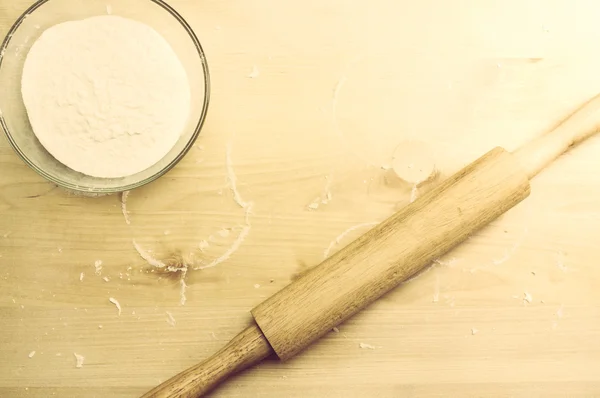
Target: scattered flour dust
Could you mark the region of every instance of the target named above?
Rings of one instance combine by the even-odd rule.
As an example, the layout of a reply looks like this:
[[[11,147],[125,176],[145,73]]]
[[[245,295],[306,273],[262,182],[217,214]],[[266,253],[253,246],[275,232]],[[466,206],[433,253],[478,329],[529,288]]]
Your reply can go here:
[[[260,75],[260,71],[257,65],[254,65],[251,72],[248,76],[250,78],[254,79],[259,77]]]
[[[440,258],[434,260],[434,263],[441,266],[451,267],[455,267],[453,266],[460,261],[460,260],[455,257],[451,257],[451,258],[447,260],[443,260]]]
[[[187,285],[185,281],[185,276],[184,274],[180,280],[180,305],[184,306],[187,301],[187,294],[186,296],[187,289]],[[185,272],[187,275],[187,270]]]
[[[112,15],[102,15],[81,20],[60,23],[44,31],[31,48],[25,61],[21,83],[23,100],[34,132],[41,143],[56,159],[72,169],[91,176],[106,178],[118,178],[142,172],[160,161],[177,143],[187,124],[191,106],[191,95],[189,81],[184,67],[174,51],[163,37],[151,27],[140,22]]]
[[[180,284],[180,305],[184,306],[187,301],[186,291],[188,286],[185,281],[187,274],[188,268],[188,264],[184,263],[180,268],[171,266],[166,264],[162,261],[157,259],[149,253],[150,252],[141,247],[134,239],[132,244],[140,256],[149,264],[157,268],[164,269],[170,272],[177,272],[181,271]]]
[[[233,253],[237,251],[250,232],[251,227],[250,218],[253,206],[253,202],[246,202],[240,194],[237,188],[237,178],[233,169],[231,157],[232,143],[229,142],[226,149],[226,165],[228,182],[233,195],[234,200],[239,206],[245,210],[245,222],[239,234],[230,247],[224,253],[207,264],[199,265],[192,268],[195,270],[200,270],[214,267],[230,258]],[[187,273],[189,269],[189,265],[184,263],[182,268],[175,268],[154,257],[149,251],[142,248],[134,239],[132,242],[134,247],[142,259],[152,266],[159,268],[166,268],[166,270],[172,272],[181,271],[180,286],[180,305],[185,305],[187,298],[186,294],[188,285],[186,283]],[[201,240],[198,246],[201,252],[210,246],[211,235],[208,240]],[[219,235],[226,238],[230,233],[230,229],[223,228],[219,231]],[[119,310],[119,316],[121,311],[119,304],[115,299],[110,298],[111,302],[116,305]],[[123,213],[127,220],[127,212],[125,207],[123,207]],[[126,194],[122,199],[124,204],[126,201]]]
[[[188,265],[184,262],[181,267],[178,267],[166,264],[162,261],[157,259],[149,253],[151,252],[144,249],[134,240],[132,240],[134,247],[138,253],[142,258],[148,262],[148,264],[153,266],[157,268],[165,268],[169,272],[178,272],[180,271],[184,273],[184,278],[188,268]]]
[[[176,323],[176,321],[172,313],[168,311],[166,311],[167,319],[167,323],[173,327],[175,327]]]
[[[228,142],[226,149],[226,162],[227,174],[229,185],[234,197],[235,202],[242,208],[247,209],[251,204],[244,201],[241,196],[237,188],[237,177],[234,171],[233,166],[231,154],[232,150],[232,142]]]
[[[208,241],[206,240],[201,240],[198,246],[201,251],[204,252],[204,249],[208,248],[210,245]]]
[[[307,205],[308,211],[317,210],[321,204],[326,205],[330,203],[332,199],[331,186],[334,174],[332,170],[328,175],[325,176],[326,183],[322,193],[319,197],[315,198],[312,202]]]
[[[73,353],[76,360],[76,368],[82,368],[85,360],[85,357],[79,354],[75,353]]]
[[[360,342],[362,343],[359,343],[359,347],[362,349],[368,349],[372,350],[376,349],[376,347],[370,344],[364,343]]]
[[[163,262],[157,259],[150,254],[150,252],[142,248],[136,241],[137,240],[133,240],[133,245],[136,250],[142,259],[143,259],[149,264],[155,267],[160,268],[165,268],[166,264]]]
[[[95,270],[95,274],[97,275],[101,275],[102,267],[103,269],[102,262],[103,264],[102,260],[96,260],[94,264]]]
[[[234,200],[237,204],[245,210],[245,224],[237,237],[227,251],[217,258],[207,264],[194,267],[195,270],[200,270],[214,267],[229,259],[231,255],[237,251],[249,234],[251,229],[250,217],[254,204],[253,202],[246,202],[241,196],[237,187],[237,177],[234,171],[231,155],[232,149],[232,143],[231,141],[227,144],[226,153],[226,163],[228,182],[231,190],[233,194]],[[203,246],[201,241],[200,248],[202,250]]]
[[[326,183],[324,189],[325,193],[325,197],[322,201],[323,204],[328,204],[332,199],[331,187],[333,179],[333,170],[329,175],[325,177],[326,179]]]
[[[497,266],[503,264],[512,258],[513,256],[519,249],[526,239],[529,233],[529,229],[526,225],[523,230],[522,234],[515,243],[504,251],[504,255],[501,257],[492,259],[491,264],[484,265],[475,267],[470,269],[470,272],[475,272],[480,270],[485,269],[491,266]]]
[[[240,233],[236,239],[227,251],[217,258],[207,264],[196,267],[193,269],[199,270],[211,268],[229,259],[232,254],[236,252],[249,234],[251,227],[249,216],[251,213],[253,204],[251,202],[246,209],[245,217],[246,225],[244,225]]]
[[[121,207],[122,211],[126,224],[130,225],[131,224],[129,216],[129,213],[127,209],[127,202],[130,191],[123,191],[121,195]]]
[[[336,84],[333,91],[332,102],[332,114],[335,131],[339,137],[343,137],[343,134],[339,126],[337,115],[337,108],[338,104],[339,94],[342,88],[345,84],[347,80],[346,72],[345,74],[344,72]],[[350,64],[346,67],[349,68]]]
[[[120,316],[122,311],[122,309],[120,303],[115,298],[111,297],[109,299],[110,303],[114,304],[116,307],[118,311],[118,316]]]
[[[419,194],[418,189],[418,188],[417,184],[414,184],[412,189],[411,190],[410,203],[412,203],[417,199]]]

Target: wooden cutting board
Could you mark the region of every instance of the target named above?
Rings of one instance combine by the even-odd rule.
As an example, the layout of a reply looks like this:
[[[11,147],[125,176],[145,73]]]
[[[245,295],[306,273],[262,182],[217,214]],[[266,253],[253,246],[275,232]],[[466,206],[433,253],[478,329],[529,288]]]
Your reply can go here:
[[[190,22],[204,45],[211,69],[213,88],[210,114],[197,145],[174,170],[151,185],[130,193],[126,207],[130,224],[126,224],[120,197],[82,198],[52,186],[25,166],[2,135],[0,145],[0,397],[135,397],[214,352],[250,321],[249,310],[361,233],[496,144],[511,150],[544,131],[600,90],[598,1],[377,1],[309,0],[302,2],[173,0],[169,3]],[[556,162],[533,182],[533,196],[440,261],[427,273],[390,294],[289,363],[268,362],[232,380],[214,393],[214,397],[588,396],[600,395],[600,267],[600,138],[595,138]],[[433,157],[440,176],[417,190],[397,180],[389,168],[395,147],[407,141],[420,141]],[[179,280],[151,273],[133,244],[160,259],[178,252],[200,264],[218,263],[214,268],[188,272],[185,291]],[[0,0],[0,33],[2,37],[31,1]],[[230,175],[236,175],[238,196],[255,206],[247,221],[231,190]],[[77,368],[76,354],[85,357],[82,368]]]

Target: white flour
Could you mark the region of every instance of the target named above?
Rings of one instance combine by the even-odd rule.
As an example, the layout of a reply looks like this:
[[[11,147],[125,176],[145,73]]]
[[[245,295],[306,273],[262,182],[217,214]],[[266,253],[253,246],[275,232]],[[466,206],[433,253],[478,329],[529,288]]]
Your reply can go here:
[[[25,63],[22,80],[22,95],[33,130],[41,143],[58,161],[75,170],[91,176],[109,178],[123,177],[143,171],[161,160],[174,146],[183,132],[190,112],[191,97],[188,79],[184,67],[165,39],[149,26],[135,21],[115,16],[99,16],[83,20],[63,23],[47,29],[31,48]]]

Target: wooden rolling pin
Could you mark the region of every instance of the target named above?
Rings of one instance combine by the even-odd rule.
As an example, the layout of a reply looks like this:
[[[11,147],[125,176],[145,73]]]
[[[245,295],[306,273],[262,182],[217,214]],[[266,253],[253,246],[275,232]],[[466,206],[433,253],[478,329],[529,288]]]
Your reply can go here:
[[[426,268],[435,260],[528,196],[530,189],[529,180],[546,166],[572,146],[594,134],[600,126],[600,95],[588,102],[549,133],[531,142],[512,154],[501,148],[495,148],[445,181],[437,187],[354,241],[252,310],[255,322],[232,340],[221,350],[205,361],[177,375],[145,394],[143,398],[198,397],[208,392],[231,375],[253,365],[275,353],[283,362],[294,356],[332,329],[392,289]]]

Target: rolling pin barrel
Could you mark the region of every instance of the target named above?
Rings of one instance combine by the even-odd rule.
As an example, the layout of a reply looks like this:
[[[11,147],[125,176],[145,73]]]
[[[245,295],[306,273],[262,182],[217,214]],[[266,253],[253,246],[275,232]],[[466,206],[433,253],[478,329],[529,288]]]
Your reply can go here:
[[[501,148],[496,148],[463,169],[434,189],[365,234],[282,290],[253,309],[252,314],[260,329],[275,352],[281,360],[287,360],[338,325],[404,281],[417,274],[450,249],[527,197],[530,191],[528,178],[513,155]]]

